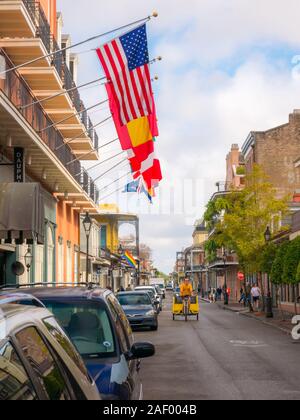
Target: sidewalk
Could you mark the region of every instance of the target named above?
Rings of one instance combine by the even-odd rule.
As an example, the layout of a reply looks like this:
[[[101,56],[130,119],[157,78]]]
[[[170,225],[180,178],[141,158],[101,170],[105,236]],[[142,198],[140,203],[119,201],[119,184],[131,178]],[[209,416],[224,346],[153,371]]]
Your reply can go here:
[[[263,323],[266,325],[271,326],[278,329],[283,332],[289,335],[291,334],[293,327],[291,321],[293,316],[287,316],[285,320],[282,319],[282,315],[278,309],[274,309],[274,319],[267,319],[264,312],[258,312],[250,313],[248,308],[246,308],[238,303],[231,303],[227,306],[224,305],[224,302],[219,302],[215,303],[220,309],[227,310],[234,312],[242,316],[246,316],[246,317],[254,319]]]

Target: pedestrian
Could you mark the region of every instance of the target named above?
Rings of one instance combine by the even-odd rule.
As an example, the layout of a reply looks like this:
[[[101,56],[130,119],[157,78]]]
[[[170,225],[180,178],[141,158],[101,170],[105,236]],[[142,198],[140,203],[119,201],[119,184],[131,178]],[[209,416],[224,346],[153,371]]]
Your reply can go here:
[[[245,306],[246,306],[246,302],[247,298],[246,297],[246,293],[244,293],[244,289],[241,293],[241,298],[240,296],[239,304],[243,303],[244,305]]]
[[[129,284],[126,289],[126,292],[128,292],[132,291],[131,287]]]
[[[257,309],[258,311],[259,307],[260,300],[262,293],[261,295],[261,291],[257,284],[256,284],[252,287],[251,291],[251,295],[253,300],[254,305],[254,309]]]
[[[221,287],[218,287],[217,292],[217,300],[220,301],[221,301],[222,295],[222,291]]]

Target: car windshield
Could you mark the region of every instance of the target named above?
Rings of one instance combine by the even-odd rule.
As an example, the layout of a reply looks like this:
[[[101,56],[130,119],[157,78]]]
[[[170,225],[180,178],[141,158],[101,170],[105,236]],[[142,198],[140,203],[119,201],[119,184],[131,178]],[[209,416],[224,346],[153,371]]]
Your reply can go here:
[[[115,346],[114,337],[111,325],[105,306],[94,302],[59,302],[45,301],[44,304],[54,315],[70,338],[80,354],[85,358],[98,358],[109,357],[114,356],[116,351]]]
[[[157,286],[161,289],[164,289],[164,286],[161,284],[160,284]]]
[[[136,289],[137,291],[141,290],[139,291],[143,291],[149,294],[151,298],[151,299],[155,299],[155,294],[153,289]]]
[[[151,300],[148,294],[146,293],[142,293],[144,294],[133,294],[119,295],[118,298],[119,301],[122,306],[132,306],[147,305],[151,305]]]

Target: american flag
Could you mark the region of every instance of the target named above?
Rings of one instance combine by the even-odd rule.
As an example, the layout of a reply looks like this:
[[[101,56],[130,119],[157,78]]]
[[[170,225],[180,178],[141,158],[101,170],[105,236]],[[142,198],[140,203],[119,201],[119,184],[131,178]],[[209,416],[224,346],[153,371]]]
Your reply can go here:
[[[151,115],[154,111],[154,104],[149,65],[149,58],[146,25],[143,25],[103,46],[97,50],[98,55],[109,83],[112,87],[113,95],[119,110],[120,121],[123,126],[131,121],[146,116]]]

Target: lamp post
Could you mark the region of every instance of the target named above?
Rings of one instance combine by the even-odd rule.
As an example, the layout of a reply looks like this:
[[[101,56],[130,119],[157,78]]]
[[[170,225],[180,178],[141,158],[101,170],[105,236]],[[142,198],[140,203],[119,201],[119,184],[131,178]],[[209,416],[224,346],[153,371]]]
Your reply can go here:
[[[273,314],[273,301],[271,292],[270,277],[269,273],[267,273],[267,277],[268,291],[266,299],[266,317],[271,319],[274,315]],[[269,225],[266,230],[264,235],[266,244],[268,244],[271,242],[272,238],[272,234]]]
[[[122,244],[120,244],[118,249],[118,253],[120,258],[119,275],[120,279],[120,288],[123,287],[122,282],[122,260],[121,260],[124,254],[124,250],[122,246]]]
[[[29,246],[27,250],[27,251],[24,257],[25,263],[27,270],[28,274],[29,273],[32,263],[33,257]]]
[[[223,254],[224,270],[224,276],[225,280],[224,287],[224,305],[228,305],[229,304],[229,300],[227,288],[227,276],[226,269],[227,255],[225,249]]]
[[[92,221],[88,212],[87,212],[85,217],[82,223],[83,223],[84,228],[86,236],[87,243],[86,254],[86,282],[88,285],[89,281],[89,242],[92,225]]]

